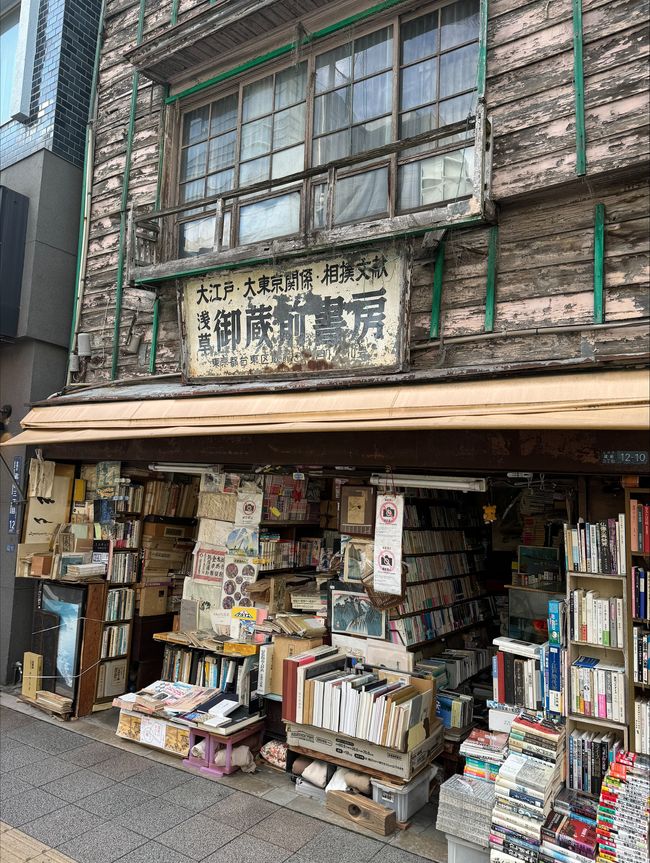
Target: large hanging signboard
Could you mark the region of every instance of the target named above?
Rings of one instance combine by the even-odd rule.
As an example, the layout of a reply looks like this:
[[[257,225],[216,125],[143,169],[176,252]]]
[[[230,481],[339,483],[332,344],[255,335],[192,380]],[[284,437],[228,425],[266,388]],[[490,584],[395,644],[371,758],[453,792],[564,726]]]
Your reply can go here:
[[[181,297],[184,376],[189,381],[217,379],[280,377],[351,373],[363,370],[395,371],[402,367],[405,343],[405,307],[408,277],[406,255],[400,250],[390,249],[359,252],[302,262],[291,261],[279,266],[270,265],[214,274],[184,281]]]

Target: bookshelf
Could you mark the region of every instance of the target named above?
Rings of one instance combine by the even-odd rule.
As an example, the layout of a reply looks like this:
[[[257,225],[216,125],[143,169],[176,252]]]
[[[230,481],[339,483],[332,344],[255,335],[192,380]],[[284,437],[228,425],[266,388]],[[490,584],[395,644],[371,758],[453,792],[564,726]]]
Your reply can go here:
[[[637,666],[642,666],[643,661],[648,659],[643,655],[642,644],[650,633],[650,613],[648,609],[648,585],[647,576],[650,565],[650,545],[647,526],[643,529],[643,517],[639,526],[638,517],[639,508],[650,507],[650,488],[625,488],[625,509],[628,528],[626,535],[627,567],[627,589],[630,600],[627,611],[627,632],[628,636],[627,651],[630,661],[631,672],[628,679],[628,713],[630,725],[630,749],[638,753],[650,754],[650,741],[648,731],[650,707],[650,682],[635,678],[635,649],[639,650],[638,641],[641,641],[641,651],[637,653]],[[639,606],[641,582],[640,577],[642,572],[645,582],[645,609]]]
[[[598,796],[580,787],[583,778],[570,780],[577,762],[574,747],[583,746],[591,753],[592,745],[600,746],[609,736],[609,742],[627,749],[630,742],[630,711],[627,694],[630,671],[628,640],[629,599],[624,551],[626,529],[621,516],[592,526],[589,538],[590,525],[565,525],[566,579],[566,654],[565,658],[566,690],[565,708],[567,737],[567,757],[566,785],[586,796]],[[610,669],[622,669],[615,675]],[[597,663],[592,670],[586,665]],[[594,528],[598,534],[596,546]],[[573,665],[580,660],[580,668]]]

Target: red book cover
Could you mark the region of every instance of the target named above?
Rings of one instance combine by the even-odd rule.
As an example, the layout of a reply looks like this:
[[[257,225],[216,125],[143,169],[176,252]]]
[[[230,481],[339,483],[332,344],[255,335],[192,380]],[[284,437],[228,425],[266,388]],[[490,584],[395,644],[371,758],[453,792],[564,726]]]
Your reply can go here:
[[[505,672],[504,655],[500,650],[497,654],[498,690],[498,700],[500,704],[506,704],[505,687]]]
[[[645,504],[643,508],[643,552],[650,552],[650,504]]]
[[[298,667],[304,665],[314,662],[316,658],[313,654],[299,659],[296,657],[288,657],[283,660],[282,705],[282,719],[287,721],[296,722],[297,671]]]
[[[592,859],[595,855],[597,840],[595,827],[569,815],[558,818],[558,813],[551,811],[542,829],[542,835],[561,846]]]

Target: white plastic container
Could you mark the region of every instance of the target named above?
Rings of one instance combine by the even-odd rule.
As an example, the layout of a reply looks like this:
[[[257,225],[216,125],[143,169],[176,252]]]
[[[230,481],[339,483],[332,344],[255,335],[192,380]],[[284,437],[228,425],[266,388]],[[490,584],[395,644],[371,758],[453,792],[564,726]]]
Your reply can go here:
[[[489,863],[490,857],[489,849],[475,844],[461,838],[446,834],[448,845],[448,863]]]
[[[428,802],[430,784],[434,769],[427,767],[410,782],[401,787],[383,783],[376,779],[372,778],[373,801],[394,811],[398,822],[406,822]]]

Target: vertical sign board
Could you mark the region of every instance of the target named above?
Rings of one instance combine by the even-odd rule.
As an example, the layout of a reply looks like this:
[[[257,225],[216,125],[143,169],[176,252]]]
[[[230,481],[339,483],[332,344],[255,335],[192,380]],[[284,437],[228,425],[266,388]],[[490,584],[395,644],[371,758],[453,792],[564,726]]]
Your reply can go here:
[[[189,381],[301,376],[354,373],[365,370],[396,371],[403,367],[405,346],[405,307],[408,271],[405,252],[393,247],[381,250],[369,250],[302,262],[290,261],[280,266],[270,265],[214,274],[184,281],[181,296],[184,377]]]
[[[19,489],[21,481],[22,471],[22,456],[15,456],[13,460],[12,469],[12,473],[13,481],[11,485],[10,501],[8,511],[8,524],[7,533],[15,536],[18,532],[18,509],[20,502],[20,494]]]
[[[402,540],[404,509],[404,496],[400,494],[378,494],[377,499],[374,545],[374,590],[381,592],[397,595],[401,594],[402,572]]]

